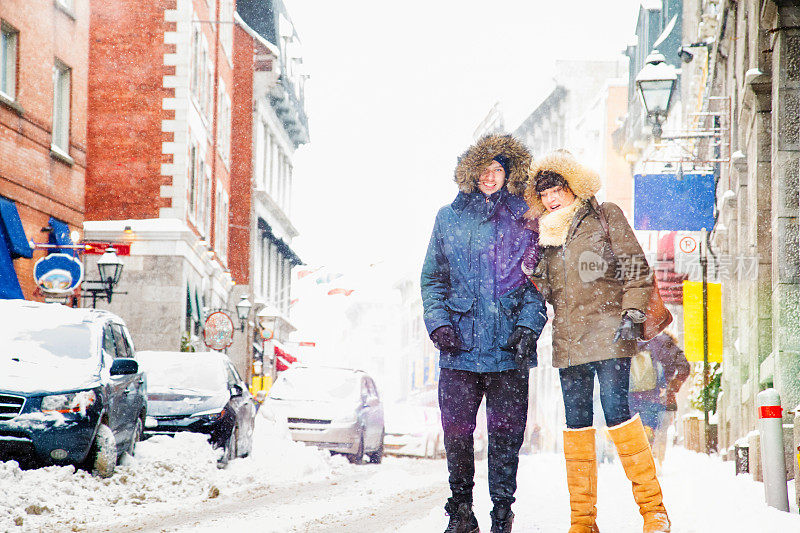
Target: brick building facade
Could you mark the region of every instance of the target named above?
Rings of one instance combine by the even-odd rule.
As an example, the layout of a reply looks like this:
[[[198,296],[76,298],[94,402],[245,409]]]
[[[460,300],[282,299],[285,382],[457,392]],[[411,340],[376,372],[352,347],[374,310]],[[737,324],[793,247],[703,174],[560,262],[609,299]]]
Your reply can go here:
[[[86,239],[132,243],[118,290],[122,292],[108,307],[125,317],[139,349],[176,350],[189,344],[198,349],[206,349],[200,338],[203,321],[211,310],[221,308],[235,313],[230,300],[233,286],[228,266],[228,240],[230,191],[234,8],[233,0],[160,0],[144,3],[134,0],[92,0],[88,114],[90,139],[86,178]],[[246,360],[230,353],[240,370],[246,370]]]
[[[14,224],[14,213],[18,214],[27,241],[47,243],[51,237],[45,229],[58,224],[65,228],[67,233],[81,229],[84,218],[84,183],[87,147],[87,119],[86,114],[89,14],[88,3],[68,0],[34,3],[23,0],[4,0],[0,6],[0,201],[3,205],[0,261],[8,268],[0,268],[2,297],[36,298],[32,271],[35,261],[47,253],[43,249],[9,250],[9,226]],[[24,248],[25,238],[21,237],[17,244]]]

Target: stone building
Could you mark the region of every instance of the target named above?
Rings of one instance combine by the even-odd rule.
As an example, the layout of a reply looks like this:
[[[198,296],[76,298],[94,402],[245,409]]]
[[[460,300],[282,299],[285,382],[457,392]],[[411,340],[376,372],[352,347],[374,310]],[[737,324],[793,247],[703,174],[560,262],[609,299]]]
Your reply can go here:
[[[31,247],[29,242],[71,244],[73,231],[80,233],[84,219],[84,183],[87,161],[87,80],[89,33],[89,7],[87,3],[62,0],[36,4],[23,0],[4,0],[0,5],[0,298],[42,299],[37,294],[33,274],[34,262],[48,253],[46,249]]]
[[[303,263],[291,247],[292,239],[299,234],[291,220],[291,208],[294,152],[309,141],[308,122],[305,111],[305,79],[299,37],[283,2],[276,0],[270,2],[239,0],[237,4],[235,46],[236,50],[234,124],[236,136],[232,167],[232,193],[237,199],[231,210],[231,247],[237,251],[231,255],[231,273],[237,285],[235,295],[245,295],[253,305],[250,321],[243,336],[249,342],[243,347],[256,370],[257,379],[256,388],[267,388],[276,374],[277,355],[291,348],[280,348],[296,328],[289,317],[293,267]],[[262,324],[269,331],[262,336]]]
[[[722,282],[723,291],[724,361],[718,411],[720,451],[726,452],[758,428],[756,394],[769,386],[780,392],[785,424],[791,424],[800,400],[800,282],[798,248],[798,180],[800,160],[800,123],[797,104],[800,100],[800,6],[795,2],[767,0],[692,2],[698,16],[694,24],[685,28],[685,43],[709,38],[707,67],[699,68],[700,75],[706,72],[705,103],[711,96],[730,98],[731,127],[731,163],[720,165],[717,195],[718,220],[710,240],[718,259],[752,257],[757,268],[737,271]],[[693,59],[703,65],[705,50]],[[797,467],[796,456],[787,465]],[[794,436],[793,451],[800,439]],[[751,459],[758,451],[751,448]]]

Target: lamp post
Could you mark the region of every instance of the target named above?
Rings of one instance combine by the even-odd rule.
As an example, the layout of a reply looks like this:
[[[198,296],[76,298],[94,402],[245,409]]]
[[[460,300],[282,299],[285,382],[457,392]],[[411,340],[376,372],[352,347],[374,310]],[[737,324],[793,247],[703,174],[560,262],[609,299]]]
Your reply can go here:
[[[646,63],[637,76],[635,82],[645,108],[648,118],[653,124],[653,135],[656,139],[660,139],[662,134],[661,124],[666,120],[677,80],[676,68],[667,63],[663,55],[654,49],[646,59]]]
[[[245,328],[252,304],[248,299],[246,295],[242,295],[240,301],[236,305],[236,310],[238,318],[240,322],[240,330],[244,333]]]
[[[123,268],[123,262],[117,255],[113,246],[109,246],[97,262],[100,280],[87,280],[84,284],[83,291],[92,297],[92,307],[95,308],[97,300],[105,300],[111,303],[113,294],[115,294],[114,287],[119,283]]]

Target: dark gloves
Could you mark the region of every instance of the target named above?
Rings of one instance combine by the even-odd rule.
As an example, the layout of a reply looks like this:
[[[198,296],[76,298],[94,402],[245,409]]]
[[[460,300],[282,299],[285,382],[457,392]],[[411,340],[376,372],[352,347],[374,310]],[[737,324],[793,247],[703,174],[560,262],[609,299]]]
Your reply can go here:
[[[617,342],[620,340],[637,340],[643,336],[643,330],[644,314],[637,310],[627,310],[622,317],[621,323],[614,336],[613,342]]]
[[[456,333],[452,326],[441,326],[435,330],[430,334],[430,338],[437,349],[443,352],[453,353],[460,349],[461,345]]]
[[[501,349],[514,353],[516,365],[520,369],[524,369],[528,368],[528,361],[532,359],[535,366],[536,362],[536,343],[537,339],[532,330],[526,327],[520,326],[516,326],[509,338],[507,344]]]

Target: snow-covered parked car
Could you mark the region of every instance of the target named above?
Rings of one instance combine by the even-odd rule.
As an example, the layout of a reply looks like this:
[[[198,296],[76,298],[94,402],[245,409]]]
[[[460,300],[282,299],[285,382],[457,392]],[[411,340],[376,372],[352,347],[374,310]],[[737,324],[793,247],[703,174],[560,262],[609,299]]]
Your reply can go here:
[[[280,374],[270,391],[262,408],[267,410],[267,416],[279,416],[286,420],[293,440],[324,448],[334,452],[346,454],[352,463],[362,463],[365,453],[372,463],[380,463],[383,455],[384,425],[384,415],[383,406],[373,379],[363,371],[344,368],[295,366]]]
[[[403,403],[386,405],[385,414],[386,435],[384,439],[384,449],[386,454],[432,458],[444,457],[444,448],[443,433],[440,418],[440,413],[437,408]]]
[[[0,461],[17,460],[23,467],[53,464],[72,464],[86,467],[104,477],[112,476],[118,458],[126,451],[132,455],[141,436],[147,409],[144,378],[139,371],[132,340],[122,319],[106,311],[73,308],[22,300],[0,300],[0,399]]]
[[[145,436],[160,434],[173,435],[178,432],[187,431],[208,434],[210,443],[217,448],[223,448],[222,465],[234,458],[247,456],[251,452],[256,410],[256,403],[237,371],[225,354],[217,352],[186,352],[142,351],[138,355],[141,366],[147,377],[148,415],[145,424]]]

